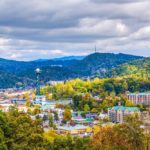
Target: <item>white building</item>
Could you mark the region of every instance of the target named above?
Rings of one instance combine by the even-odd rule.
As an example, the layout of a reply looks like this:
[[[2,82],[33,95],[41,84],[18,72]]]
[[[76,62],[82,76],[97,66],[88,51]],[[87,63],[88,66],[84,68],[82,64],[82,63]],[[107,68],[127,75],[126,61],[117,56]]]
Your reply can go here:
[[[35,100],[38,101],[46,101],[46,96],[42,95],[36,95]]]
[[[124,121],[124,119],[125,117],[136,113],[140,116],[140,111],[138,107],[129,107],[119,106],[115,106],[113,107],[108,109],[108,115],[111,121],[117,123],[123,123]]]
[[[13,104],[0,104],[0,110],[4,112],[8,112],[10,107],[15,105]]]
[[[138,105],[136,104],[141,104],[150,105],[150,92],[145,92],[147,93],[133,93],[127,94],[128,99],[134,103],[132,104]]]
[[[33,100],[34,104],[36,104],[45,105],[46,103],[46,96],[44,95],[36,95],[35,98],[34,102]]]
[[[63,81],[50,81],[46,83],[49,85],[63,84],[65,82]]]
[[[16,106],[13,104],[0,104],[0,110],[4,112],[8,112],[11,106]],[[17,107],[19,112],[25,112],[26,113],[28,109],[27,106],[23,105],[18,105]]]
[[[18,111],[21,112],[27,113],[28,109],[29,108],[25,105],[19,105],[18,107]]]

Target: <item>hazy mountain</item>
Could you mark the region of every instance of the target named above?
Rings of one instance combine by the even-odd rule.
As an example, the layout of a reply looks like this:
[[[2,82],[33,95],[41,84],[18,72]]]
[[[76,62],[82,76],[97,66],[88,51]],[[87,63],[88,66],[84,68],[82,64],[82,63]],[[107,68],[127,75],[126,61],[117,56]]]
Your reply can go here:
[[[87,56],[67,56],[58,58],[48,59],[38,59],[34,61],[37,62],[44,62],[52,60],[55,61],[62,61],[75,60],[81,60],[85,58]]]
[[[81,60],[85,58],[87,56],[65,56],[67,57],[55,58],[52,60],[60,60],[64,61],[69,60]]]

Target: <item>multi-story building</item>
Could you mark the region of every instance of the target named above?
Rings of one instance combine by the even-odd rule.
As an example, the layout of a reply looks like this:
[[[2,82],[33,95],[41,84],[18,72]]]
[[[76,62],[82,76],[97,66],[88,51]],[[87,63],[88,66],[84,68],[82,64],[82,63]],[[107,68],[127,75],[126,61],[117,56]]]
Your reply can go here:
[[[119,106],[115,106],[113,107],[108,109],[108,115],[111,121],[117,123],[123,123],[126,116],[127,116],[137,113],[140,117],[140,111],[138,107],[129,107]]]
[[[133,93],[127,94],[128,99],[133,102],[133,104],[137,105],[138,104],[150,105],[150,92],[147,92],[143,93]]]

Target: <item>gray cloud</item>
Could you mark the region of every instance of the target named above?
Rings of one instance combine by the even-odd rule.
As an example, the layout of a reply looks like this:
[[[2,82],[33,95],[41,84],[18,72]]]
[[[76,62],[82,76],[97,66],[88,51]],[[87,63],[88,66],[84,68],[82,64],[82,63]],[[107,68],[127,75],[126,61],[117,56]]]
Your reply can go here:
[[[42,57],[47,58],[56,57],[66,55],[83,55],[91,52],[95,44],[98,46],[99,51],[109,51],[113,52],[117,51],[121,52],[128,49],[128,53],[138,50],[143,50],[148,51],[150,43],[150,0],[60,0],[44,0],[40,1],[34,0],[27,0],[23,2],[19,0],[0,0],[0,47],[1,57],[24,60],[34,59]],[[147,52],[142,54],[147,56]]]

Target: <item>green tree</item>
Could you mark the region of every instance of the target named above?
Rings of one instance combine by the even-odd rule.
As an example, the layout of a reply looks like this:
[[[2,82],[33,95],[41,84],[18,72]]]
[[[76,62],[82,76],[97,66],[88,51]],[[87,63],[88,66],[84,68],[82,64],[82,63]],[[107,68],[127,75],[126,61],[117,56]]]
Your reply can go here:
[[[54,112],[54,118],[57,122],[59,119],[59,117],[57,112]]]
[[[44,145],[44,140],[42,134],[43,134],[43,130],[41,126],[41,122],[40,122],[37,120],[32,120],[28,114],[20,113],[18,111],[15,107],[11,107],[10,111],[6,114],[0,114],[0,126],[1,130],[0,131],[0,135],[3,135],[0,139],[1,140],[5,139],[5,142],[0,142],[1,143],[0,145],[2,149],[16,150],[21,149],[19,150],[30,149],[42,149]]]
[[[48,120],[48,116],[46,114],[45,116],[44,114],[43,119],[44,122]]]
[[[109,93],[114,91],[114,85],[113,87],[112,83],[106,82],[104,84],[104,89],[109,92]]]
[[[53,115],[51,114],[49,114],[49,126],[52,127],[54,126]]]
[[[90,111],[90,108],[88,104],[85,104],[84,107],[84,111],[86,112]]]
[[[71,111],[69,108],[66,108],[63,115],[63,121],[65,122],[70,121],[72,116]]]

